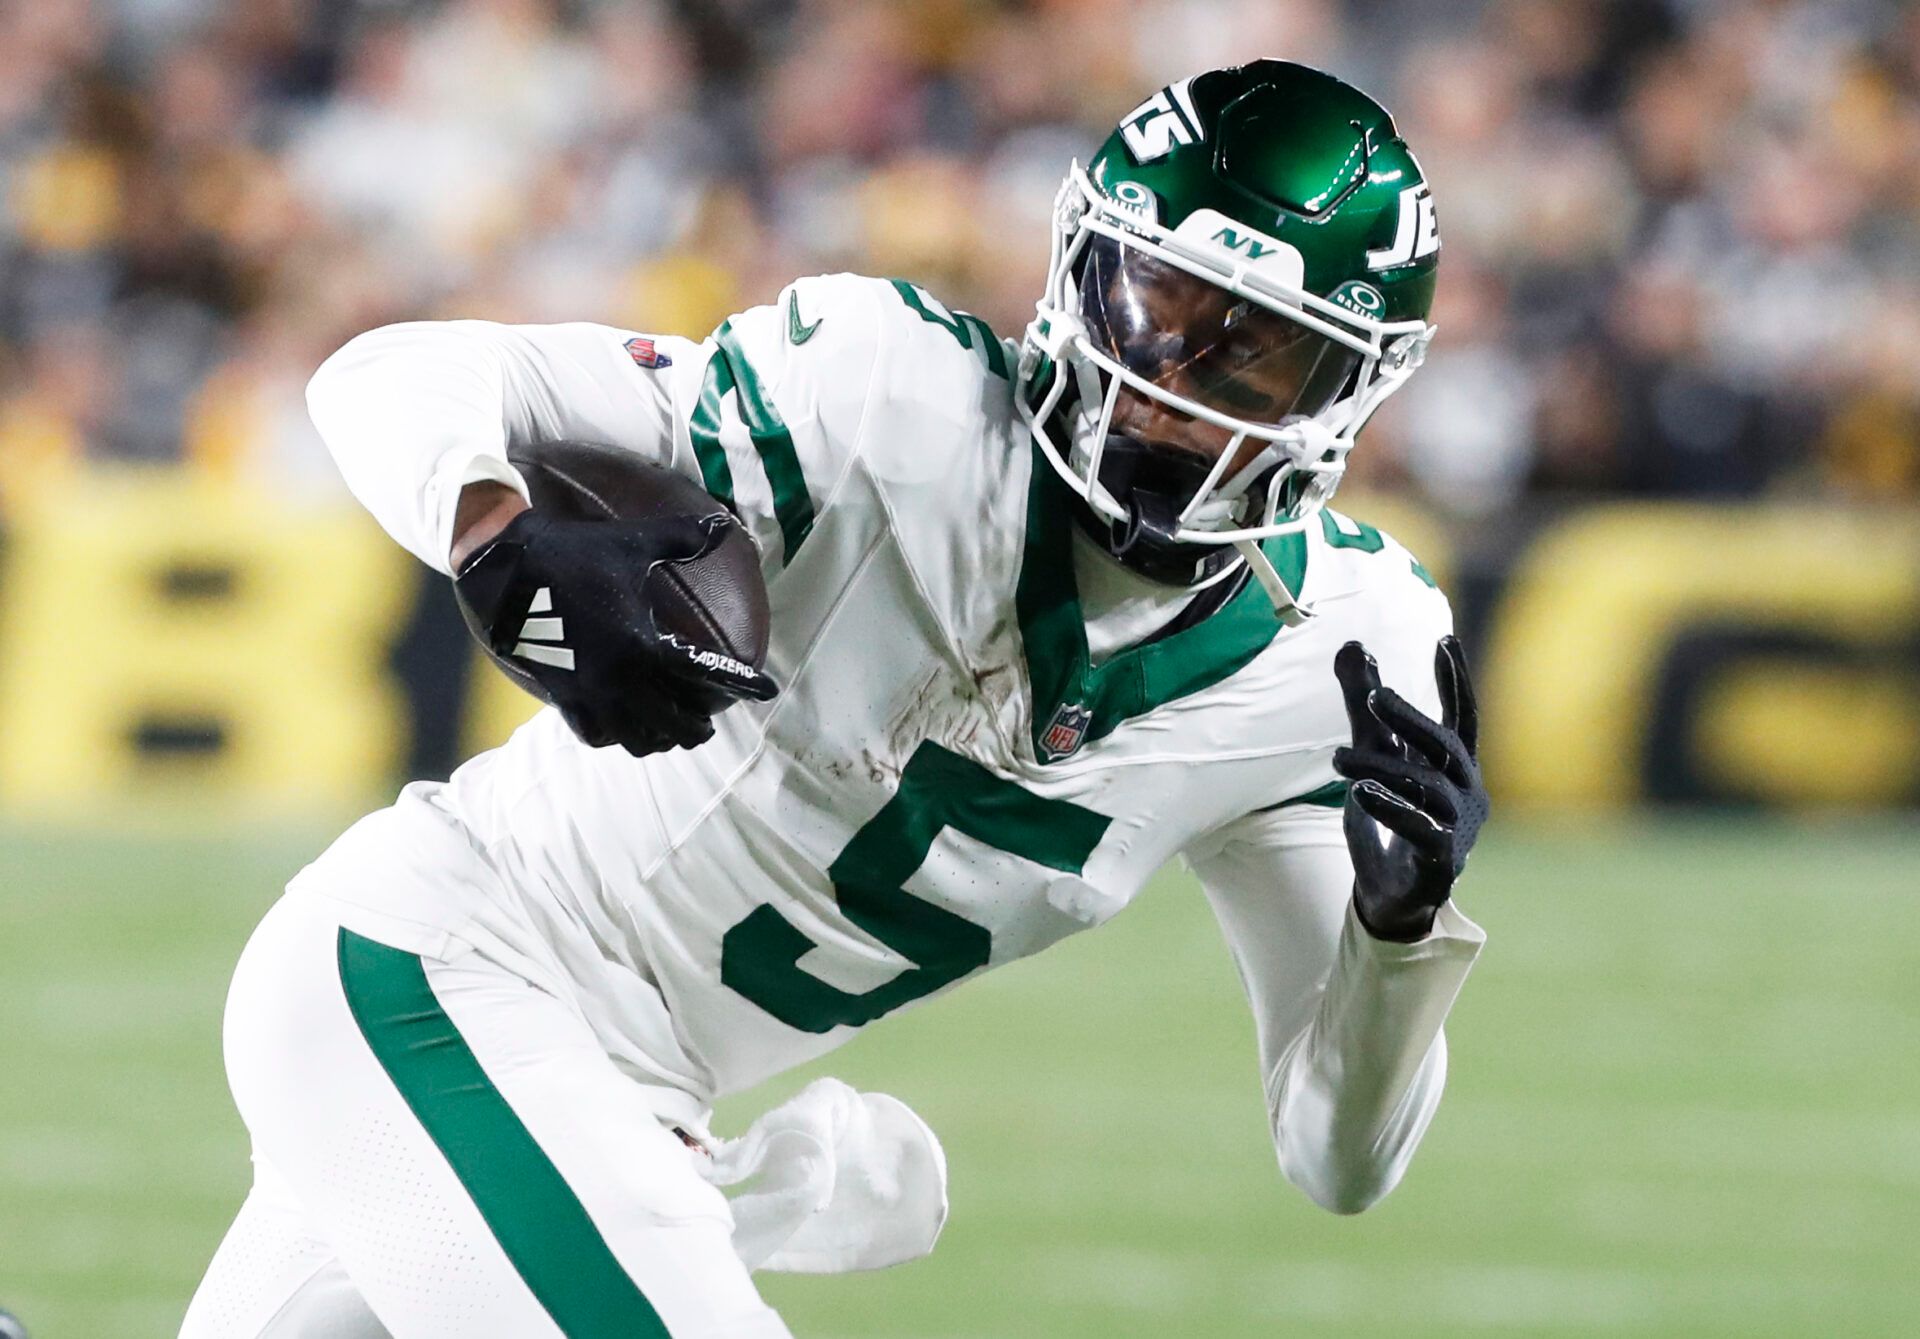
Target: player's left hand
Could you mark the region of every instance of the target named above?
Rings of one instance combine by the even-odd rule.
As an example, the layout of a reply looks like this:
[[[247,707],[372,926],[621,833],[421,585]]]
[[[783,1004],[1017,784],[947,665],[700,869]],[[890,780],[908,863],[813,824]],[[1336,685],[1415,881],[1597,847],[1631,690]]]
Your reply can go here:
[[[1381,683],[1376,662],[1359,642],[1349,642],[1336,654],[1335,667],[1352,729],[1353,745],[1335,750],[1333,768],[1351,783],[1344,812],[1344,828],[1355,870],[1354,904],[1363,927],[1376,938],[1406,943],[1426,936],[1466,862],[1491,805],[1477,763],[1477,707],[1462,648],[1450,634],[1439,641],[1434,664],[1443,717],[1437,723]]]

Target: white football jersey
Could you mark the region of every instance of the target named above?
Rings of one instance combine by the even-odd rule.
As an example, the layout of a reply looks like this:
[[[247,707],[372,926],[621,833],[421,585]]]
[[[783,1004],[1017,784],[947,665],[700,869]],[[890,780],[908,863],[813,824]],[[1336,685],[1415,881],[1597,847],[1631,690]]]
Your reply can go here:
[[[412,786],[399,806],[365,821],[318,864],[384,931],[428,952],[443,934],[512,954],[586,1011],[616,1057],[707,1102],[833,1048],[863,1026],[1115,915],[1168,860],[1185,852],[1210,886],[1247,885],[1223,923],[1243,940],[1273,939],[1301,978],[1270,989],[1262,1046],[1280,1052],[1313,1017],[1341,932],[1351,874],[1339,836],[1340,787],[1329,759],[1350,734],[1332,664],[1343,642],[1361,640],[1408,699],[1434,712],[1433,650],[1451,624],[1447,603],[1413,556],[1379,531],[1332,513],[1266,550],[1315,617],[1285,628],[1256,582],[1184,628],[1177,620],[1188,597],[1137,580],[1076,532],[1068,489],[1037,453],[1013,406],[1013,353],[981,323],[903,282],[834,275],[803,280],[697,343],[594,326],[508,327],[469,322],[392,327],[348,344],[314,380],[313,413],[355,492],[401,542],[444,572],[459,487],[486,477],[521,486],[504,457],[509,442],[567,437],[626,446],[679,469],[737,510],[761,550],[773,615],[768,671],[784,689],[774,701],[729,708],[707,745],[643,758],[581,745],[551,709],[441,785]],[[1426,1061],[1479,932],[1449,907],[1435,933],[1450,966],[1424,987],[1406,1074]],[[1283,889],[1284,861],[1261,865],[1259,851],[1311,849],[1316,889]],[[565,592],[554,591],[551,628],[564,643]]]

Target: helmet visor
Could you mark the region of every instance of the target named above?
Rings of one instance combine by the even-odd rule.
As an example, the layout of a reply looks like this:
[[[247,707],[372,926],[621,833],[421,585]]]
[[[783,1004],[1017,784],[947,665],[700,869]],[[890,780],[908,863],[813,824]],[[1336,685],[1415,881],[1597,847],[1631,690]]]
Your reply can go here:
[[[1341,398],[1361,360],[1360,354],[1272,309],[1105,235],[1091,236],[1078,275],[1081,311],[1092,345],[1153,386],[1231,418],[1274,428],[1296,417],[1316,417]]]

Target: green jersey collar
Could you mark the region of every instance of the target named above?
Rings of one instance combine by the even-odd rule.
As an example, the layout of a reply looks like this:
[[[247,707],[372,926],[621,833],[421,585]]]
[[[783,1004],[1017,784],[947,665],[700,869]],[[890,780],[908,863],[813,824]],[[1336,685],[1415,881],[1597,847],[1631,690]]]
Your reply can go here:
[[[1045,763],[1069,756],[1085,743],[1102,738],[1128,720],[1220,682],[1251,662],[1283,628],[1259,584],[1250,582],[1222,608],[1195,625],[1154,642],[1120,651],[1097,666],[1092,664],[1071,552],[1072,494],[1035,447],[1032,459],[1025,545],[1016,594],[1016,608],[1033,695],[1032,737],[1036,758]],[[1297,531],[1263,541],[1262,549],[1291,590],[1300,591],[1307,564],[1307,540]]]

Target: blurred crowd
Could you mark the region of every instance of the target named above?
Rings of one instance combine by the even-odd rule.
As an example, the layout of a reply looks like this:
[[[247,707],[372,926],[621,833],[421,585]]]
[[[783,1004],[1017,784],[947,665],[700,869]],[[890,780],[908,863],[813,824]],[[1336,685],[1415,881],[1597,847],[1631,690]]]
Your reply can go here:
[[[1434,182],[1445,242],[1433,359],[1363,439],[1355,468],[1469,519],[1553,497],[1802,495],[1920,501],[1920,7],[1877,0],[572,0],[0,0],[0,513],[89,459],[158,462],[263,481],[298,499],[337,496],[300,395],[312,367],[353,332],[401,318],[587,319],[695,336],[799,274],[840,269],[910,277],[1017,337],[1041,288],[1047,212],[1065,166],[1156,85],[1212,66],[1267,54],[1329,66],[1389,104]]]

